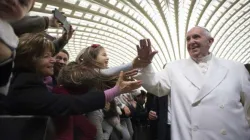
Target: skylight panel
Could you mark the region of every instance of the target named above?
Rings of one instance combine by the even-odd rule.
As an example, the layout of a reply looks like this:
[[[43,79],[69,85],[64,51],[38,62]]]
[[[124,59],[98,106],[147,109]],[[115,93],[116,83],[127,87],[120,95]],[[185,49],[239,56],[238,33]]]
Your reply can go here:
[[[112,20],[108,20],[107,24],[111,26],[112,26],[114,22]]]
[[[113,22],[113,27],[117,28],[118,27],[118,23],[117,22]]]
[[[121,16],[120,14],[116,13],[114,16],[114,18],[118,20]]]
[[[88,32],[91,32],[93,30],[90,28],[86,28],[87,33]]]
[[[136,13],[131,9],[130,9],[128,14],[132,16],[134,15],[132,14]]]
[[[78,11],[75,11],[74,14],[74,16],[81,17],[83,16],[83,13]]]
[[[78,31],[74,33],[77,35],[82,35],[84,33],[82,32]]]
[[[102,27],[103,30],[107,30],[108,28],[105,26]]]
[[[100,8],[101,7],[95,4],[91,4],[90,10],[94,11],[98,11]]]
[[[68,15],[70,15],[72,12],[72,10],[64,8],[62,8],[62,12],[63,12]]]
[[[57,33],[49,33],[49,35],[54,36],[52,37],[57,37]]]
[[[115,5],[117,2],[117,0],[109,0],[109,2],[110,4]]]
[[[50,28],[46,30],[49,32],[56,32],[58,30],[56,29],[52,29]]]
[[[128,6],[124,6],[124,8],[122,10],[127,13],[129,11],[129,7]]]
[[[140,5],[143,9],[147,4],[145,0],[144,0],[140,2]]]
[[[76,4],[77,0],[64,0],[64,2],[72,4]]]
[[[104,18],[103,19],[102,17],[101,22],[105,24],[106,22],[107,24],[108,19]]]
[[[143,0],[134,0],[138,3],[139,3]]]
[[[88,13],[86,14],[85,14],[84,18],[89,19],[90,19],[94,16],[93,15]]]
[[[116,5],[117,8],[122,9],[124,5],[120,2]]]
[[[89,8],[87,7],[91,4],[89,2],[85,1],[80,1],[79,6],[85,8]]]
[[[45,9],[45,10],[50,11],[57,9],[59,8],[56,6],[51,5],[47,5]]]
[[[76,24],[80,23],[80,19],[75,18],[67,17],[67,21],[69,21],[71,23]],[[76,25],[71,25],[74,27]]]
[[[80,27],[80,25],[77,29],[77,30],[84,31],[85,29],[85,27]]]
[[[105,31],[105,35],[108,36],[111,34],[106,32]],[[109,38],[106,39],[111,40]]]
[[[83,39],[87,40],[89,38],[85,36],[82,36],[82,40]]]
[[[94,28],[95,27],[95,23],[92,23],[88,24],[88,26]]]
[[[43,4],[38,2],[35,2],[34,7],[35,8],[40,9],[41,8]]]
[[[113,17],[115,13],[114,11],[110,10],[109,10],[107,15],[111,17]]]
[[[92,32],[94,33],[98,33],[98,30],[97,29],[93,29]]]
[[[103,35],[104,33],[104,31],[99,31],[99,34]]]
[[[100,12],[100,13],[105,14],[107,13],[108,9],[107,9],[103,7],[101,7]]]
[[[96,21],[100,21],[101,17],[99,16],[94,16],[93,20]]]
[[[32,11],[28,13],[30,14],[28,15],[33,16],[47,16],[48,17],[52,15],[50,14],[39,12]]]
[[[74,39],[75,42],[80,42],[82,40],[78,39]]]
[[[82,37],[79,35],[77,35],[73,38],[80,39]]]

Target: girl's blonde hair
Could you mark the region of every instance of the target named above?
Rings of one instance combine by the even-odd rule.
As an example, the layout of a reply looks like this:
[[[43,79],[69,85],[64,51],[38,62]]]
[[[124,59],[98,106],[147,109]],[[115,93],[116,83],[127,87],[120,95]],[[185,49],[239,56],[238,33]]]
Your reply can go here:
[[[82,63],[80,64],[84,65],[88,67],[95,68],[102,68],[102,64],[98,63],[96,60],[98,55],[102,49],[103,49],[105,48],[98,44],[94,44],[90,46],[86,48],[85,48],[81,51],[80,52],[77,57],[76,60],[77,63]]]

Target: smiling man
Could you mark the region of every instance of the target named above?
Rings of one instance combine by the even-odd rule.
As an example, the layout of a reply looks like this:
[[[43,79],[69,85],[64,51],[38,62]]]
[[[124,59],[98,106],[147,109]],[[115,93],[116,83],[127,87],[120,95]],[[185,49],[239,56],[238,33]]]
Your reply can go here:
[[[69,58],[69,54],[66,50],[62,49],[59,53],[55,55],[56,62],[54,68],[54,69],[55,74],[54,74],[57,78],[57,76],[59,72],[68,62]]]
[[[162,96],[171,94],[171,119],[172,123],[171,128],[172,140],[234,140],[238,139],[243,140],[249,140],[250,136],[250,78],[248,73],[243,64],[227,60],[217,58],[208,51],[214,40],[211,36],[208,30],[202,27],[195,27],[187,32],[187,49],[190,55],[190,59],[179,60],[168,64],[165,69],[160,72],[155,73],[150,65],[143,69],[138,77],[138,79],[142,80],[144,88],[158,96]],[[141,48],[149,48],[148,55],[152,54],[150,42],[146,40],[140,41]],[[141,54],[142,58],[145,57],[145,54]]]

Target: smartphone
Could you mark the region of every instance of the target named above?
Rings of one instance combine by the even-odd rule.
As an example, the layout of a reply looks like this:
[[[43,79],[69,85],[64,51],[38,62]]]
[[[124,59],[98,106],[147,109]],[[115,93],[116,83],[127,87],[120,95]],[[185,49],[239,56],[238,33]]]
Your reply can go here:
[[[64,29],[65,29],[66,32],[69,32],[70,30],[70,26],[71,26],[66,19],[66,17],[57,9],[53,10],[52,13],[53,13],[55,18],[62,24]]]

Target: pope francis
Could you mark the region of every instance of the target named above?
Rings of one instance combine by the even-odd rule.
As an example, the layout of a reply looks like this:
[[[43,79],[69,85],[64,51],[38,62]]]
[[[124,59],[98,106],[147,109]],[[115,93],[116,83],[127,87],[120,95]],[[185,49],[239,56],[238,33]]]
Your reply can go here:
[[[214,40],[207,29],[197,26],[188,31],[186,39],[187,43],[187,49],[191,59],[179,60],[168,64],[165,69],[159,72],[155,73],[150,65],[142,69],[137,79],[143,80],[143,87],[150,92],[158,96],[163,96],[171,93],[171,109],[172,113],[170,117],[172,121],[171,128],[172,140],[250,140],[250,87],[249,74],[243,64],[236,62],[217,58],[208,51]],[[140,53],[140,49],[148,47],[148,55],[152,54],[150,42],[149,40],[141,40],[140,46],[137,46],[139,58],[147,58],[144,51]]]

